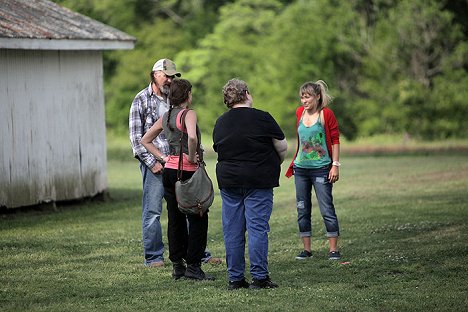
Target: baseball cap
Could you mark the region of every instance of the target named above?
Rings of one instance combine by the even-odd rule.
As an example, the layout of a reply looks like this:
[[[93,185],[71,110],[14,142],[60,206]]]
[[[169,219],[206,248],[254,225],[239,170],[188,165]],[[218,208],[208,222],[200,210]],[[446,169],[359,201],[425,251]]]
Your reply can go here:
[[[166,75],[171,76],[175,76],[179,77],[181,76],[180,72],[177,71],[175,63],[169,59],[159,59],[154,65],[152,70],[155,71],[159,70],[164,72]]]

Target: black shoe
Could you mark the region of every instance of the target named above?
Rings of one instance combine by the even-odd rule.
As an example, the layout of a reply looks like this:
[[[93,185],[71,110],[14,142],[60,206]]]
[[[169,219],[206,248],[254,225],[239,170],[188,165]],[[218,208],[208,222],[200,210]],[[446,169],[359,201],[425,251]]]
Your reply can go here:
[[[185,262],[182,259],[181,261],[175,262],[173,262],[173,268],[172,277],[176,280],[177,280],[185,276],[186,268]]]
[[[201,264],[188,264],[184,276],[189,279],[200,280],[215,280],[215,278],[211,276],[205,274],[201,268]]]
[[[228,288],[228,290],[232,290],[244,288],[249,288],[250,284],[244,279],[243,279],[239,281],[229,281]]]
[[[328,253],[328,256],[330,260],[339,260],[341,259],[341,255],[339,251],[332,251]]]
[[[269,276],[266,276],[266,278],[258,280],[257,279],[253,279],[253,280],[249,287],[251,289],[275,288],[279,287],[279,286],[270,280]]]
[[[310,251],[304,250],[300,252],[295,258],[297,260],[304,260],[309,258],[313,256],[312,255]]]

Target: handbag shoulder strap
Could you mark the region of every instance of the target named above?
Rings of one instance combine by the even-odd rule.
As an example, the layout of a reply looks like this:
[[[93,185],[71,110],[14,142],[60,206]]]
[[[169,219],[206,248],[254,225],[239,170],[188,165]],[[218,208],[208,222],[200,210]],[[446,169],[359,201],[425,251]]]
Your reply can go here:
[[[182,134],[180,138],[179,158],[177,176],[177,180],[181,180],[182,176],[183,166],[183,143],[182,145],[183,134]],[[197,153],[199,157],[199,163],[204,163],[203,158],[203,153],[201,150],[200,138],[198,129],[198,125],[197,128]],[[180,119],[181,127],[183,133],[186,130],[186,126],[185,119],[189,109],[185,109],[182,113]]]
[[[179,157],[177,175],[177,179],[178,181],[181,180],[183,168],[183,142],[182,144],[183,137],[183,133],[186,128],[185,119],[187,113],[190,110],[186,109],[182,112],[180,119],[181,127],[182,129],[182,133],[180,137],[179,144]]]

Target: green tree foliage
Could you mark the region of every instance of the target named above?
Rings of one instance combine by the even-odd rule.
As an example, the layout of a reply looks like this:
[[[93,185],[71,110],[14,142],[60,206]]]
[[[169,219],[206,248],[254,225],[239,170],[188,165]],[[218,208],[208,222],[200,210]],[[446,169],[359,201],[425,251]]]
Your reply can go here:
[[[222,87],[230,79],[236,77],[247,81],[253,93],[255,102],[258,102],[255,93],[255,85],[263,76],[260,70],[264,61],[264,49],[261,41],[271,35],[272,25],[281,6],[276,0],[242,0],[235,3],[225,5],[220,11],[220,21],[215,27],[212,33],[208,35],[200,41],[199,48],[182,52],[177,55],[176,63],[181,64],[185,76],[194,83],[194,99],[195,107],[200,108],[200,118],[203,131],[211,132],[216,118],[227,109],[223,103]]]
[[[229,1],[191,0],[82,0],[78,1],[64,0],[54,0],[59,4],[126,32],[137,38],[136,47],[130,51],[113,51],[104,53],[105,90],[106,102],[106,123],[109,130],[122,134],[128,132],[128,115],[130,106],[135,94],[148,85],[150,80],[149,74],[155,61],[165,57],[175,59],[177,53],[193,48],[201,38],[211,31],[218,20],[217,9]]]
[[[403,133],[428,139],[452,137],[466,137],[468,131],[464,123],[468,116],[468,44],[466,39],[468,32],[468,5],[465,0],[348,0],[244,0],[222,1],[196,0],[56,0],[56,2],[129,33],[138,39],[133,51],[113,51],[104,53],[107,128],[120,132],[126,132],[129,106],[136,93],[148,84],[150,68],[157,59],[167,57],[175,60],[184,77],[190,79],[194,86],[194,106],[199,114],[203,131],[209,134],[217,117],[226,110],[222,100],[222,87],[228,79],[236,77],[246,80],[254,97],[254,107],[269,111],[289,135],[294,134],[294,111],[299,104],[298,89],[303,82],[321,79],[327,82],[334,100],[331,105],[339,121],[342,132],[349,139],[383,133]]]
[[[179,48],[184,47],[185,40],[182,32],[178,30],[174,22],[168,19],[160,19],[153,24],[149,24],[144,26],[135,33],[137,37],[141,39],[137,43],[135,49],[131,51],[120,51],[116,54],[116,58],[120,59],[119,65],[109,79],[105,86],[107,127],[119,132],[126,132],[128,129],[128,116],[131,103],[137,92],[148,86],[150,79],[150,73],[153,65],[159,59],[174,55],[178,52]],[[164,41],[160,40],[164,37]]]
[[[347,94],[354,93],[355,85],[355,78],[358,76],[363,49],[361,41],[357,39],[363,26],[358,15],[354,11],[348,2],[338,1],[332,5],[327,1],[298,1],[288,6],[275,21],[273,35],[265,43],[264,55],[268,55],[260,89],[262,97],[267,98],[270,104],[268,108],[274,112],[281,125],[291,134],[295,131],[294,111],[300,103],[298,91],[300,86],[307,81],[316,81],[320,79],[328,83],[331,95],[335,98],[332,107],[336,112],[339,119],[343,133],[350,138],[355,133],[352,119],[348,118],[352,113],[351,101],[346,101]]]
[[[361,126],[358,131],[363,135],[370,135],[378,133],[393,133],[406,132],[410,134],[427,138],[441,138],[451,136],[463,135],[462,125],[453,114],[453,109],[457,107],[456,113],[468,118],[466,96],[464,102],[457,99],[466,92],[466,58],[462,55],[466,48],[465,39],[460,27],[453,22],[453,13],[443,10],[440,1],[422,1],[402,0],[395,6],[377,13],[377,20],[372,30],[372,41],[364,61],[363,71],[359,79],[359,89],[363,96],[355,99],[358,110],[357,121]],[[453,74],[457,74],[458,80],[450,78]]]
[[[457,45],[453,53],[444,60],[441,65],[441,73],[434,78],[433,83],[433,88],[431,93],[430,110],[435,114],[427,118],[433,122],[435,127],[430,126],[422,129],[421,135],[426,138],[464,137],[468,137],[468,127],[465,125],[468,118],[468,79],[467,71],[468,67],[468,42],[465,41]]]

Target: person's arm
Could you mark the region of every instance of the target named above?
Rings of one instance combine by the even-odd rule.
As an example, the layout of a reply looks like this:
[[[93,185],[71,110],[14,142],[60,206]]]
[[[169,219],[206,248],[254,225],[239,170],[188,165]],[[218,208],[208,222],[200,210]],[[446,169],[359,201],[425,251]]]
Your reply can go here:
[[[154,156],[157,161],[153,167],[150,168],[153,173],[159,173],[163,169],[163,165],[164,161],[163,157],[165,157],[160,151],[153,143],[153,140],[161,133],[162,129],[162,117],[156,121],[156,122],[145,134],[141,139],[141,143],[146,149],[150,153]]]
[[[331,183],[336,183],[339,179],[339,169],[340,165],[341,165],[339,161],[340,157],[340,142],[339,138],[340,134],[339,132],[338,123],[332,111],[329,109],[329,117],[327,120],[329,131],[331,146],[331,153],[330,157],[332,161],[332,166],[330,170],[328,178]]]
[[[337,164],[336,168],[337,167],[339,167],[338,162],[339,164],[340,152],[340,144],[335,144],[333,145],[332,146],[332,162]]]
[[[341,165],[339,161],[340,151],[340,146],[339,144],[335,144],[333,145],[332,146],[332,166],[330,170],[328,178],[331,183],[336,183],[339,179],[339,169],[340,165]]]
[[[141,139],[143,135],[143,121],[145,117],[144,113],[147,99],[144,98],[144,96],[137,96],[133,101],[131,107],[129,115],[129,136],[132,148],[135,156],[141,161],[149,168],[154,167],[156,163],[156,159],[147,151],[141,143]]]
[[[293,166],[294,168],[294,162],[297,156],[299,149],[300,144],[299,140],[298,127],[300,119],[304,110],[304,106],[301,106],[296,109],[296,122],[295,126],[296,138],[296,150],[291,162],[289,166],[285,175],[286,177],[290,178],[294,173]]]
[[[189,110],[186,115],[185,118],[185,123],[187,131],[188,139],[188,161],[192,163],[196,163],[197,161],[197,149],[198,141],[196,129],[197,121],[197,117],[195,111],[191,110]]]
[[[282,164],[283,160],[284,161],[287,151],[287,141],[285,137],[283,140],[279,140],[274,138],[272,139],[274,147],[280,158]]]
[[[279,157],[281,164],[284,160],[287,152],[287,141],[284,134],[282,130],[274,118],[268,112],[264,112],[262,116],[265,116],[261,120],[265,122],[265,126],[264,130],[267,134],[267,135],[271,137],[273,146]]]

